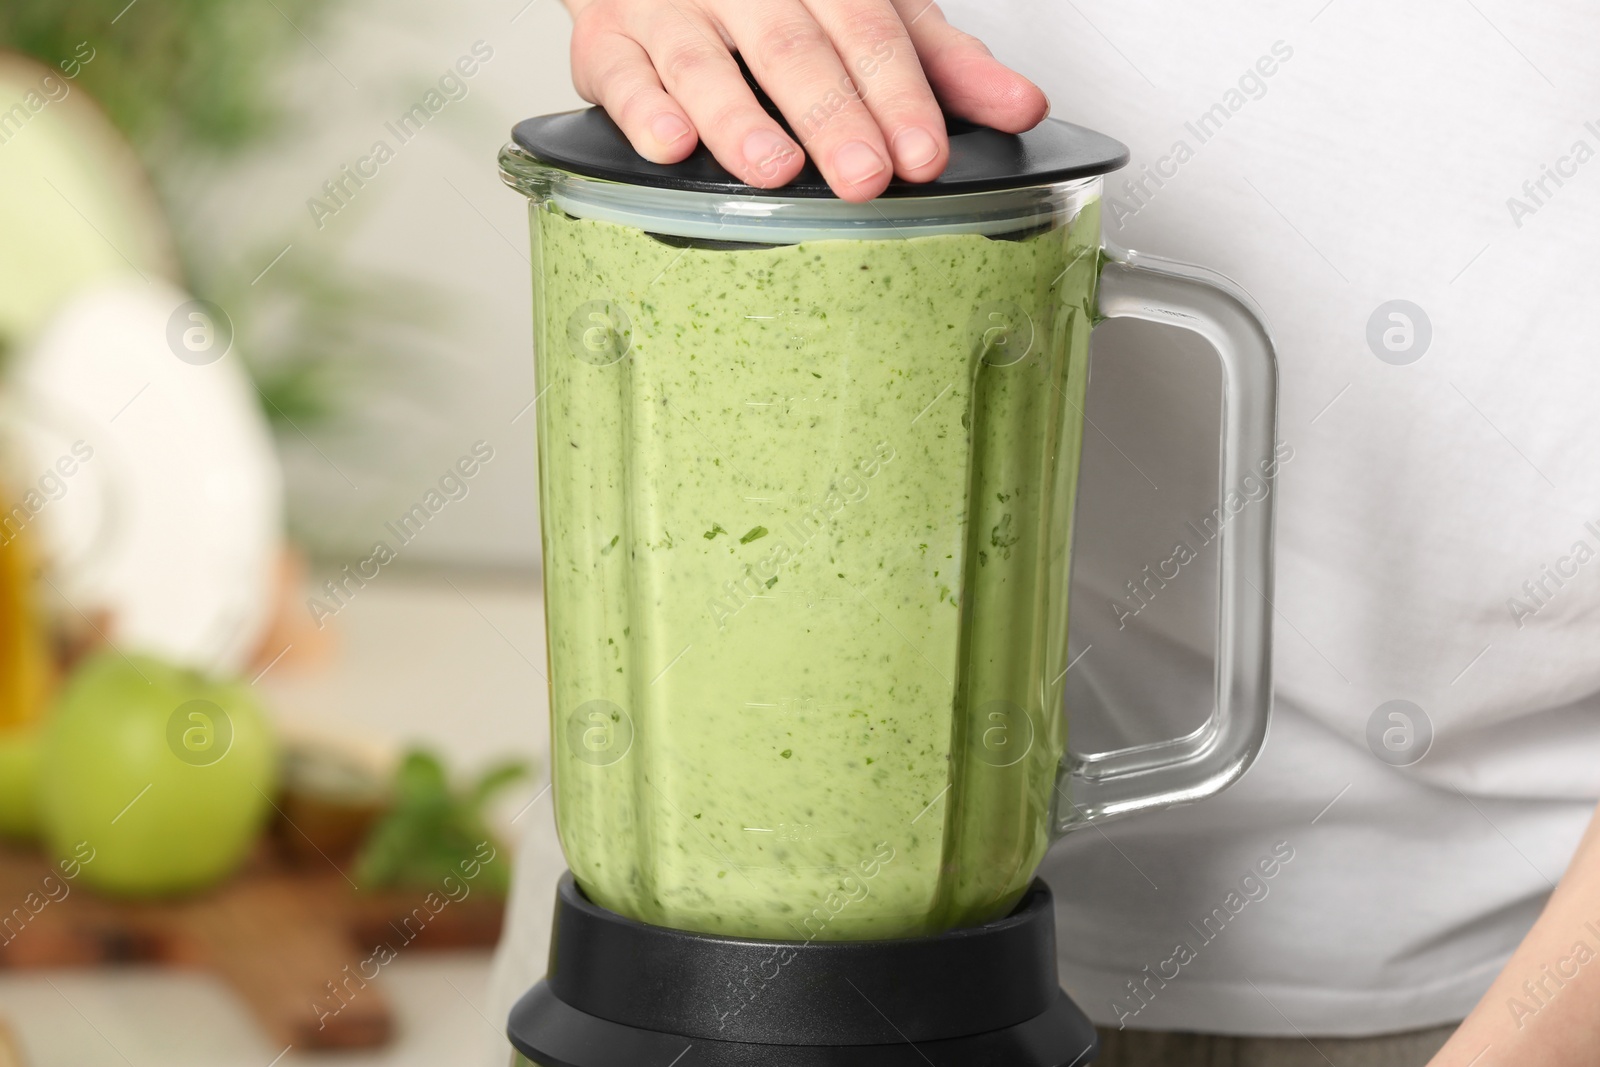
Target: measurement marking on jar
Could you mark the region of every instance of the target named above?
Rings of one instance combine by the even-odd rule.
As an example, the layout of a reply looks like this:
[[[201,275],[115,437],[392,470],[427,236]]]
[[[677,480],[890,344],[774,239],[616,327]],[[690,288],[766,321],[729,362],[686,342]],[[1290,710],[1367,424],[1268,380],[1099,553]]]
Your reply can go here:
[[[744,702],[744,707],[758,709],[773,709],[785,711],[803,711],[834,712],[848,709],[849,705],[841,702],[821,703],[812,698],[802,697],[783,698],[776,702],[760,702],[750,701]]]
[[[744,402],[747,406],[756,407],[785,406],[800,403],[819,403],[824,402],[829,398],[818,396],[795,395],[782,397],[766,401],[748,400]]]
[[[851,836],[845,831],[823,831],[809,824],[779,824],[773,828],[746,826],[742,828],[745,832],[768,834],[775,834],[786,840],[793,841],[803,841],[824,838],[833,839]],[[819,867],[811,869],[830,869],[827,867]]]
[[[822,603],[830,602],[855,603],[855,598],[827,596],[820,596],[809,590],[784,589],[781,584],[772,589],[760,593],[749,599],[784,600],[801,600],[806,608],[813,608]]]
[[[781,869],[785,871],[841,871],[852,872],[856,869],[849,865],[834,864],[826,865],[804,865],[782,864]],[[738,869],[742,872],[747,870],[758,871],[769,871],[779,865],[770,864],[751,864],[739,865]]]

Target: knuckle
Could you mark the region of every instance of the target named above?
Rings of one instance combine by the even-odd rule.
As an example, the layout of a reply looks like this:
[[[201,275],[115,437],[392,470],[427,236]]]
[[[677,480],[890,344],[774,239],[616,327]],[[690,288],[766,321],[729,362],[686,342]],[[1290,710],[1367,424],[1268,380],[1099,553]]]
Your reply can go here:
[[[670,85],[678,85],[695,79],[711,69],[716,59],[715,53],[705,44],[682,42],[669,46],[666,50],[659,69],[664,80]]]
[[[654,96],[652,88],[637,79],[618,79],[607,82],[603,79],[601,84],[610,84],[616,88],[607,93],[607,108],[624,128],[642,121]]]
[[[812,98],[807,105],[787,112],[797,138],[808,147],[826,145],[857,137],[873,139],[877,126],[865,104],[865,96],[856,81],[848,79],[837,85],[828,87]]]
[[[861,140],[871,143],[882,138],[876,124],[870,121],[855,121],[838,113],[814,113],[807,117],[805,132],[795,131],[808,152],[814,155],[827,155],[840,145],[848,141]]]
[[[818,50],[829,47],[830,43],[824,32],[813,21],[795,19],[784,21],[765,29],[757,48],[755,58],[760,65],[768,69],[789,67]]]
[[[907,40],[906,29],[898,17],[890,10],[873,8],[852,11],[844,16],[842,25],[847,35],[871,52],[876,53],[897,48]]]
[[[905,85],[873,85],[870,95],[872,111],[886,122],[894,124],[913,124],[930,125],[937,128],[942,126],[942,115],[938,105],[930,90],[924,87]]]
[[[748,108],[739,102],[718,104],[711,112],[708,129],[724,136],[729,136],[741,133],[758,124],[756,118],[765,120],[765,114],[758,111],[752,116],[753,105]]]

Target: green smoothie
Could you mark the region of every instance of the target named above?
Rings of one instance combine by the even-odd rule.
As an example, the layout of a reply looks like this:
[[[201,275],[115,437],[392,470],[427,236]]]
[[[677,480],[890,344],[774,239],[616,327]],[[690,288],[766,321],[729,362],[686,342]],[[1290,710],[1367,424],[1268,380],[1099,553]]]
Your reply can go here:
[[[583,890],[599,904],[646,922],[704,932],[792,940],[903,937],[988,920],[1012,906],[1049,843],[1052,792],[1065,738],[1059,710],[1066,649],[1068,554],[1099,243],[1098,203],[1058,225],[1009,240],[966,234],[736,248],[699,246],[604,222],[570,218],[548,201],[533,204],[541,499],[557,821],[566,856]]]

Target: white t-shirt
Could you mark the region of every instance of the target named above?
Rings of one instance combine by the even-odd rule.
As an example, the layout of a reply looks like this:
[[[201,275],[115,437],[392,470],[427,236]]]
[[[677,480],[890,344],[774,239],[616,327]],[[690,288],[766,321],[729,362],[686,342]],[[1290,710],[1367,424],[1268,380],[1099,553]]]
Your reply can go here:
[[[1280,437],[1294,452],[1280,473],[1275,718],[1265,752],[1240,784],[1212,801],[1073,835],[1043,868],[1057,891],[1063,983],[1100,1024],[1280,1035],[1376,1033],[1456,1020],[1474,1005],[1536,916],[1600,798],[1600,319],[1590,308],[1600,271],[1600,8],[1576,0],[1268,3],[1263,0],[949,0],[946,15],[1046,88],[1055,115],[1117,135],[1133,148],[1132,165],[1107,181],[1106,234],[1113,242],[1206,265],[1233,277],[1257,298],[1273,326],[1281,364]],[[1097,338],[1086,458],[1073,607],[1078,662],[1068,703],[1098,745],[1159,737],[1209,701],[1209,581],[1183,578],[1128,620],[1124,583],[1171,550],[1214,504],[1215,382],[1161,330],[1108,328]],[[1416,756],[1431,724],[1432,748],[1410,767],[1389,766],[1369,746],[1369,722],[1379,751]],[[1119,729],[1097,707],[1128,708]]]
[[[1453,1021],[1471,1008],[1533,921],[1600,798],[1600,317],[1589,311],[1600,252],[1600,8],[1577,1],[1311,0],[945,0],[946,15],[1047,89],[1056,115],[1118,136],[1134,150],[1131,167],[1107,181],[1106,232],[1112,242],[1218,269],[1244,285],[1268,314],[1281,358],[1281,440],[1294,450],[1280,472],[1275,719],[1263,756],[1236,787],[1205,803],[1075,833],[1044,864],[1057,895],[1063,984],[1099,1024],[1279,1035],[1379,1033]],[[1075,748],[1101,748],[1180,732],[1210,701],[1210,553],[1129,619],[1123,583],[1163,558],[1214,505],[1216,388],[1207,357],[1167,330],[1112,324],[1096,337],[1073,602],[1077,664],[1069,674]],[[550,887],[521,877],[496,1007],[539,974]],[[552,862],[553,842],[541,824],[521,870]]]

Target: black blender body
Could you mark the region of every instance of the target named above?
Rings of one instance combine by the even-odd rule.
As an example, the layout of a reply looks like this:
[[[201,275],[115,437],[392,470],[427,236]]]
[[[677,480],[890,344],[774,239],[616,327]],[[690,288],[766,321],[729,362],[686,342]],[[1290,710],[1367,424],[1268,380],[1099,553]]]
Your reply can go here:
[[[714,937],[633,922],[588,902],[568,873],[559,886],[549,975],[521,999],[511,1014],[508,1035],[519,1056],[540,1067],[632,1067],[651,1063],[735,1067],[924,1067],[930,1061],[955,1067],[1072,1067],[1090,1062],[1098,1045],[1093,1026],[1058,987],[1051,894],[1037,881],[1011,916],[996,922],[928,937],[876,942],[783,942]]]

